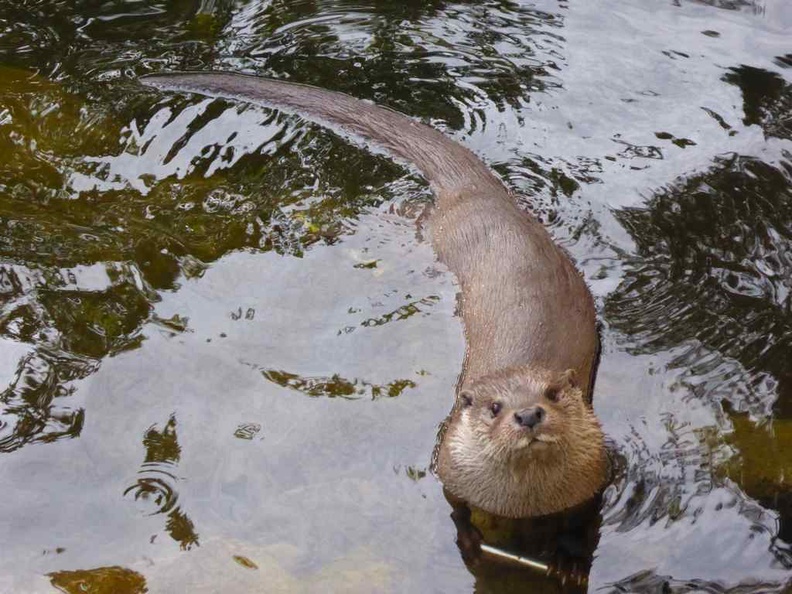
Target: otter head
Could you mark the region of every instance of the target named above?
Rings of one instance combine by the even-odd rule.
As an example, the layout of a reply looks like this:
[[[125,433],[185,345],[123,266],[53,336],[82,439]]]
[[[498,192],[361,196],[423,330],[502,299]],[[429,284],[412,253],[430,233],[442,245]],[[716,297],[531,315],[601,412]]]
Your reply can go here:
[[[543,515],[563,510],[583,502],[595,495],[604,483],[606,471],[604,437],[599,423],[576,381],[574,371],[556,373],[530,367],[521,367],[491,374],[461,387],[439,450],[437,471],[446,488],[453,494],[472,505],[501,516],[520,517]]]

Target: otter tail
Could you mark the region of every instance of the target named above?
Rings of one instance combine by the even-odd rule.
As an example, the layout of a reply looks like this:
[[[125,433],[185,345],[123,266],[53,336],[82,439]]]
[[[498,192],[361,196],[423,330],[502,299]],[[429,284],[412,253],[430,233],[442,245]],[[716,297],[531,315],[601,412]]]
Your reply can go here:
[[[140,79],[144,84],[165,90],[190,92],[209,96],[236,99],[288,111],[373,142],[394,156],[415,166],[430,182],[438,195],[439,206],[461,195],[498,189],[497,194],[505,194],[503,186],[482,161],[470,151],[438,131],[395,111],[339,93],[306,85],[225,72],[178,72],[145,76]]]

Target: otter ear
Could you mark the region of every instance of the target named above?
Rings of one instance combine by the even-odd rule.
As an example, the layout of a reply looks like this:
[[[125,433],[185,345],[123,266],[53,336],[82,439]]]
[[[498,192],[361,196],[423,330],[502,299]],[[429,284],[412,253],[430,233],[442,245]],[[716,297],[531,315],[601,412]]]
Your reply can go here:
[[[578,381],[577,374],[576,370],[572,369],[568,369],[561,374],[560,380],[560,384],[564,387],[568,387],[575,388],[579,387]]]
[[[570,389],[574,389],[578,387],[577,382],[577,375],[574,369],[568,369],[560,375],[558,381],[548,386],[545,392],[545,397],[552,402],[557,402],[563,393]]]
[[[466,389],[459,390],[457,401],[462,408],[466,408],[472,406],[473,402],[473,396],[472,392]]]

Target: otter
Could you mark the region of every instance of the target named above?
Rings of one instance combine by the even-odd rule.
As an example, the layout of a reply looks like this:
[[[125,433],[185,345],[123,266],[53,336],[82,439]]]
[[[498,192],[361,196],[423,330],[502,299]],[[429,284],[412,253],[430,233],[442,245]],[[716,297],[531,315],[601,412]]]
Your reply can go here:
[[[472,506],[501,517],[541,516],[571,508],[595,496],[606,481],[606,459],[603,433],[590,405],[598,342],[594,304],[586,283],[569,258],[537,220],[519,208],[507,188],[475,154],[437,130],[390,109],[335,92],[300,84],[226,72],[185,72],[142,76],[141,82],[159,89],[235,99],[285,110],[373,142],[399,160],[416,167],[429,182],[436,200],[424,223],[437,256],[455,276],[460,287],[460,307],[467,349],[455,400],[438,446],[435,469],[447,491]]]

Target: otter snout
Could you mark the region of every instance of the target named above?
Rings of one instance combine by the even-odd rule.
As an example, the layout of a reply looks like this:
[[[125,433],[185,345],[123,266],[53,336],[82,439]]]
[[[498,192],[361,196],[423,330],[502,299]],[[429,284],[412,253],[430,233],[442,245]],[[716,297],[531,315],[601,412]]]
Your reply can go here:
[[[546,416],[546,411],[542,407],[537,405],[514,413],[514,417],[518,425],[532,429],[543,421]]]

